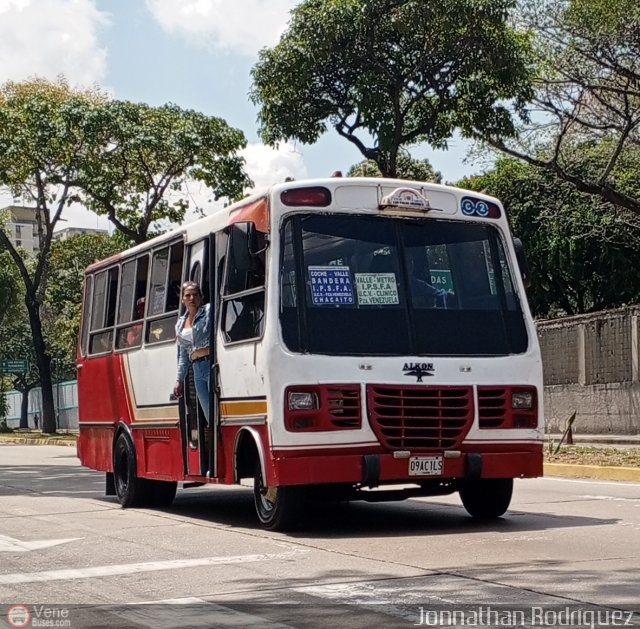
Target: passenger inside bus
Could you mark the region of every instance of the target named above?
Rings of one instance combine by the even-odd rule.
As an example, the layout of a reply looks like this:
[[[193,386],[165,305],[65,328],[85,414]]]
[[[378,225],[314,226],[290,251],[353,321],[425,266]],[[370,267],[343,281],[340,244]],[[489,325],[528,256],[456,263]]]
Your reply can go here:
[[[142,297],[137,300],[134,312],[134,321],[137,321],[127,330],[126,337],[126,347],[132,347],[140,345],[141,341],[143,326],[142,320],[144,316],[145,297]]]

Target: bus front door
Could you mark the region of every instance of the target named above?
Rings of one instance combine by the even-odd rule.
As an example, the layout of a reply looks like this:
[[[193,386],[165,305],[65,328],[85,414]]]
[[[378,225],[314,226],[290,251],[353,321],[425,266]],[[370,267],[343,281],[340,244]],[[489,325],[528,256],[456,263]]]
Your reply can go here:
[[[181,405],[181,426],[182,424],[186,473],[191,476],[215,476],[215,458],[216,445],[214,436],[216,431],[209,428],[212,424],[212,419],[205,417],[202,409],[197,400],[193,375],[193,370],[189,369],[185,383],[183,401]],[[210,283],[210,257],[213,253],[209,239],[203,239],[188,246],[188,257],[184,281],[193,281],[198,283],[202,289],[204,303],[212,302],[213,288]],[[211,306],[212,327],[214,318],[214,302]],[[210,394],[210,408],[214,407],[215,401]]]

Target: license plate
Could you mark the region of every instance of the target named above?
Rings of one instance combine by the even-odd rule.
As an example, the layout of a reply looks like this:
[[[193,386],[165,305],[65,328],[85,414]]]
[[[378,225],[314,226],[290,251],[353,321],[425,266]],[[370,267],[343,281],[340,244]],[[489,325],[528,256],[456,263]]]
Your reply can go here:
[[[411,457],[409,460],[409,476],[436,476],[442,474],[443,460],[443,456],[430,456],[426,457]]]

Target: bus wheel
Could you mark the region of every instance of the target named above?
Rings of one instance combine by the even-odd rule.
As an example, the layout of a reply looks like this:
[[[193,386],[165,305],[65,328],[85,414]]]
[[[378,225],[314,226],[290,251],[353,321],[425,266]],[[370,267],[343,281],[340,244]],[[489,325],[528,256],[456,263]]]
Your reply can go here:
[[[113,457],[114,477],[116,494],[119,502],[123,508],[135,507],[142,506],[148,499],[146,481],[137,476],[137,468],[135,450],[128,436],[123,431],[116,440]]]
[[[145,481],[148,486],[148,502],[150,506],[159,508],[172,506],[177,490],[177,482],[167,481],[151,480],[145,479]]]
[[[493,519],[501,516],[507,511],[512,497],[513,485],[513,479],[509,478],[501,479],[486,479],[464,480],[459,492],[462,503],[466,510],[472,517],[482,519]]]
[[[299,487],[268,487],[264,485],[261,468],[258,463],[254,478],[254,502],[259,521],[265,529],[281,531],[294,529],[300,521],[304,504],[304,490]]]

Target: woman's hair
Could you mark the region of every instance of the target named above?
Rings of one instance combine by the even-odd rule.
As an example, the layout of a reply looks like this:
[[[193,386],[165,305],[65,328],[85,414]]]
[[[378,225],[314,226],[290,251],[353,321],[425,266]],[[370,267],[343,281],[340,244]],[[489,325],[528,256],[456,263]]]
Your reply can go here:
[[[191,281],[187,281],[182,284],[182,295],[186,289],[195,289],[200,297],[202,298],[203,296],[202,290],[200,286],[197,282]]]

